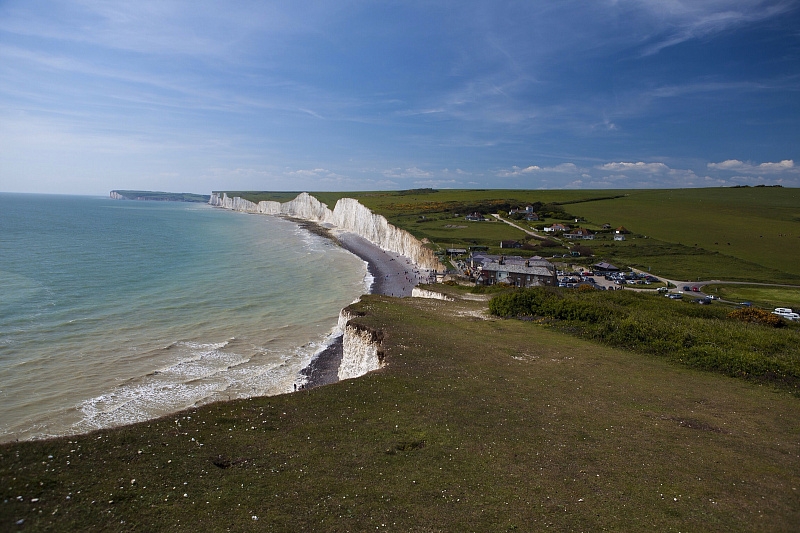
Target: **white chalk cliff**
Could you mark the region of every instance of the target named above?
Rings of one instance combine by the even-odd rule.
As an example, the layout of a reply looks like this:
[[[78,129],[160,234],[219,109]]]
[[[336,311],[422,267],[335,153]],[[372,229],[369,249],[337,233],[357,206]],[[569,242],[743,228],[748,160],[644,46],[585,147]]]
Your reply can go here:
[[[343,339],[343,356],[338,371],[339,380],[345,380],[361,376],[382,366],[383,353],[381,349],[381,343],[380,332],[357,326],[348,323],[345,327]]]
[[[289,216],[314,222],[332,225],[335,229],[356,234],[370,241],[382,249],[400,254],[410,259],[418,266],[425,269],[444,269],[435,254],[409,233],[390,224],[385,217],[373,213],[355,199],[345,198],[338,200],[333,210],[307,193],[301,193],[293,200],[283,203],[271,201],[262,201],[257,204],[239,197],[230,198],[224,193],[212,193],[209,204],[240,212]]]
[[[454,299],[442,293],[437,292],[424,289],[421,289],[417,287],[412,287],[412,297],[419,298],[436,299],[448,301],[453,301]]]
[[[289,202],[262,201],[257,204],[239,197],[230,198],[226,194],[212,193],[209,204],[231,210],[248,213],[287,216],[333,226],[337,230],[354,233],[368,240],[382,249],[400,254],[410,259],[422,269],[444,269],[435,254],[409,233],[390,224],[385,217],[373,213],[353,198],[341,198],[332,210],[307,193],[302,193]],[[339,380],[355,378],[377,369],[383,366],[382,333],[351,322],[355,316],[344,308],[340,313],[337,329],[343,332],[343,354],[338,373]],[[415,295],[427,297],[447,297],[428,291],[420,291]]]

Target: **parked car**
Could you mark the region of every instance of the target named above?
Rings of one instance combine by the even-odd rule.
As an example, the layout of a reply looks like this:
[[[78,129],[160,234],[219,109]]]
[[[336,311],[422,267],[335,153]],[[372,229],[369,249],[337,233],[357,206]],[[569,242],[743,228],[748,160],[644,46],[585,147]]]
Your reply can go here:
[[[788,308],[776,308],[772,313],[792,321],[796,321],[800,320],[800,314],[792,312],[792,309]]]
[[[693,286],[691,290],[694,292],[700,292],[700,287],[696,286]]]

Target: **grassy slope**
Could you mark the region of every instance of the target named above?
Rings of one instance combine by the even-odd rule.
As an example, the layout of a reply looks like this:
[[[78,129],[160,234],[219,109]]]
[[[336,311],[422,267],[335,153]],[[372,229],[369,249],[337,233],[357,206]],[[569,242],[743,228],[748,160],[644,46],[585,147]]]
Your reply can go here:
[[[710,189],[652,190],[631,190],[625,198],[569,205],[569,211],[593,221],[609,221],[623,225],[636,233],[647,235],[662,241],[681,244],[726,256],[786,273],[780,281],[800,278],[800,191],[796,189],[772,188],[715,188]],[[727,274],[731,269],[726,269],[719,274]]]
[[[594,345],[526,322],[476,319],[472,315],[486,304],[409,299],[397,300],[372,296],[356,306],[367,314],[359,322],[384,331],[388,367],[358,379],[297,394],[216,404],[146,424],[66,439],[0,446],[0,529],[11,530],[20,518],[25,529],[63,531],[119,530],[430,531],[585,530],[793,531],[800,522],[800,418],[797,398],[728,378],[675,367],[660,360]]]
[[[709,285],[704,288],[704,292],[718,296],[725,300],[736,302],[740,302],[747,301],[759,306],[767,308],[774,307],[786,307],[800,310],[800,289],[794,289],[782,287],[778,288],[751,286],[745,285]]]

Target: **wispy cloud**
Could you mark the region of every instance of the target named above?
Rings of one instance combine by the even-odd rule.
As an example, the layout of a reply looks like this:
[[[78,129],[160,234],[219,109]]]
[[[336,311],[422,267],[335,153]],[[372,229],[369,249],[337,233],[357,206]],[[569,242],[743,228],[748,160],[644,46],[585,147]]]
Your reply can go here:
[[[717,163],[708,163],[707,168],[715,170],[728,171],[753,175],[767,175],[791,173],[795,174],[800,173],[800,168],[795,167],[793,160],[783,160],[779,162],[766,162],[758,164],[736,160],[728,160]]]
[[[198,186],[218,180],[249,188],[348,187],[477,186],[529,187],[698,186],[764,176],[787,183],[797,182],[797,94],[800,88],[793,48],[800,8],[796,0],[601,0],[594,2],[459,2],[457,10],[449,0],[384,4],[360,0],[283,2],[248,0],[223,5],[211,2],[142,0],[128,3],[82,0],[66,3],[43,0],[36,2],[0,2],[0,152],[24,181],[38,174],[91,175],[115,188],[119,176],[198,176]],[[730,161],[714,162],[721,146],[752,146],[746,156],[732,151]],[[713,130],[714,134],[684,139],[677,131]],[[742,55],[725,45],[735,37],[745,39]],[[777,152],[784,161],[748,164],[747,159],[771,160]]]
[[[643,48],[642,55],[653,55],[666,48],[694,39],[703,39],[719,33],[772,18],[798,8],[796,3],[788,0],[642,0],[635,3],[644,10],[652,26],[652,37],[647,45]],[[629,4],[633,2],[618,2]]]

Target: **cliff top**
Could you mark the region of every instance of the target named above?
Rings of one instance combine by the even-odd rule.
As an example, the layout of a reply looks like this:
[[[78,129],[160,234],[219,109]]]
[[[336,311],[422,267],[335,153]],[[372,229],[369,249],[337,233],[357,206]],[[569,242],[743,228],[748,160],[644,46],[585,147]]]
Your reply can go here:
[[[155,191],[119,190],[112,190],[110,194],[112,198],[121,199],[149,201],[166,201],[187,202],[206,203],[210,200],[210,195],[204,195],[193,193],[179,193]]]

